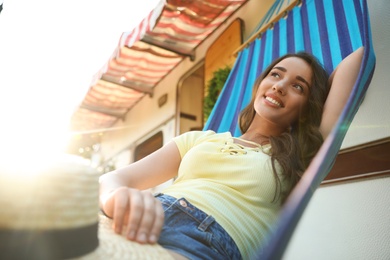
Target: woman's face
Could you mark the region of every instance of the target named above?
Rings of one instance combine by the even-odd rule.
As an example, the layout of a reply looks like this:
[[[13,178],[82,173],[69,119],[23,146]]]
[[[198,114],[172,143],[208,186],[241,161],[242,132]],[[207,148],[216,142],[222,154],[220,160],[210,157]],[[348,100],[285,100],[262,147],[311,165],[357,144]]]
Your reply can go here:
[[[254,104],[254,108],[256,112],[256,116],[266,120],[284,131],[294,123],[298,118],[300,113],[306,106],[311,88],[312,70],[308,63],[302,59],[297,57],[289,57],[276,64],[261,82],[257,90],[256,97]]]

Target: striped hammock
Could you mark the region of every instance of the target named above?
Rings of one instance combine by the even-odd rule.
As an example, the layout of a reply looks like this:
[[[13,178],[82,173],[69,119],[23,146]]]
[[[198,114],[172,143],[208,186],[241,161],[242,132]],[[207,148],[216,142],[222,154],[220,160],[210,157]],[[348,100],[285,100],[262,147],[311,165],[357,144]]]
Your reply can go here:
[[[241,110],[249,103],[254,82],[257,76],[276,58],[290,52],[295,52],[303,50],[314,54],[322,63],[329,75],[343,59],[359,47],[364,46],[363,60],[358,77],[348,101],[337,123],[300,181],[294,189],[283,207],[275,229],[266,245],[259,250],[257,259],[280,259],[284,252],[296,226],[315,190],[330,171],[350,124],[362,101],[372,77],[375,67],[375,56],[372,44],[369,15],[366,0],[307,0],[292,9],[287,16],[274,23],[273,28],[266,31],[246,48],[240,52],[225,85],[209,118],[203,130],[213,130],[217,132],[229,131],[235,136],[241,135],[238,125],[238,116]]]

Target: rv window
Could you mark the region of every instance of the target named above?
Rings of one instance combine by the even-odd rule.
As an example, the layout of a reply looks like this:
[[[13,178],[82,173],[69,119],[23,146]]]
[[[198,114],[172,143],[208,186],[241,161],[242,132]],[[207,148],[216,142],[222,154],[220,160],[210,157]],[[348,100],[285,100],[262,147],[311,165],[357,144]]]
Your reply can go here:
[[[160,131],[142,143],[137,146],[134,153],[134,161],[137,161],[152,153],[153,152],[162,147],[163,143],[163,135],[161,131]]]

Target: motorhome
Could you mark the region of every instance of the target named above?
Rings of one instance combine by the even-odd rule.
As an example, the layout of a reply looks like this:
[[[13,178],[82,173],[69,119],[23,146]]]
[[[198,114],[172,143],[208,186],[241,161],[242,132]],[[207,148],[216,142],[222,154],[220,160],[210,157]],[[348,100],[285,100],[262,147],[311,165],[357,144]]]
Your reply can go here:
[[[95,75],[88,93],[73,118],[75,130],[81,133],[79,147],[89,152],[93,165],[104,172],[120,167],[140,159],[159,148],[176,136],[187,131],[203,129],[206,121],[203,109],[203,104],[209,93],[208,85],[219,69],[234,66],[238,51],[245,46],[253,34],[277,1],[271,0],[209,1],[208,12],[196,14],[190,7],[176,7],[169,1],[162,1],[135,30],[122,35],[120,44],[109,63]],[[390,259],[390,192],[388,188],[390,184],[390,111],[389,103],[390,89],[387,85],[390,80],[388,70],[390,58],[390,38],[389,21],[390,5],[387,0],[367,0],[370,17],[373,43],[376,56],[376,69],[369,88],[361,105],[348,130],[333,168],[327,177],[315,192],[296,229],[283,258],[288,259]],[[271,27],[274,19],[283,19],[298,1],[284,1],[266,26]],[[167,38],[172,30],[178,38]],[[156,191],[171,183],[156,187]]]

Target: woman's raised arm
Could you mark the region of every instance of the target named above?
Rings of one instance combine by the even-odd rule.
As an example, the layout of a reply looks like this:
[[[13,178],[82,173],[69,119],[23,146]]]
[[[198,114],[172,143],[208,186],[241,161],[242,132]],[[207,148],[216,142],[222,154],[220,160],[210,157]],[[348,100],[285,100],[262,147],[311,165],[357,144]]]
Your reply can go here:
[[[320,127],[320,131],[324,139],[328,136],[331,131],[336,123],[343,109],[347,102],[353,87],[357,79],[358,74],[360,69],[363,55],[364,47],[361,47],[355,51],[342,60],[340,64],[336,68],[331,75],[329,79],[330,91],[326,101],[323,113]]]

